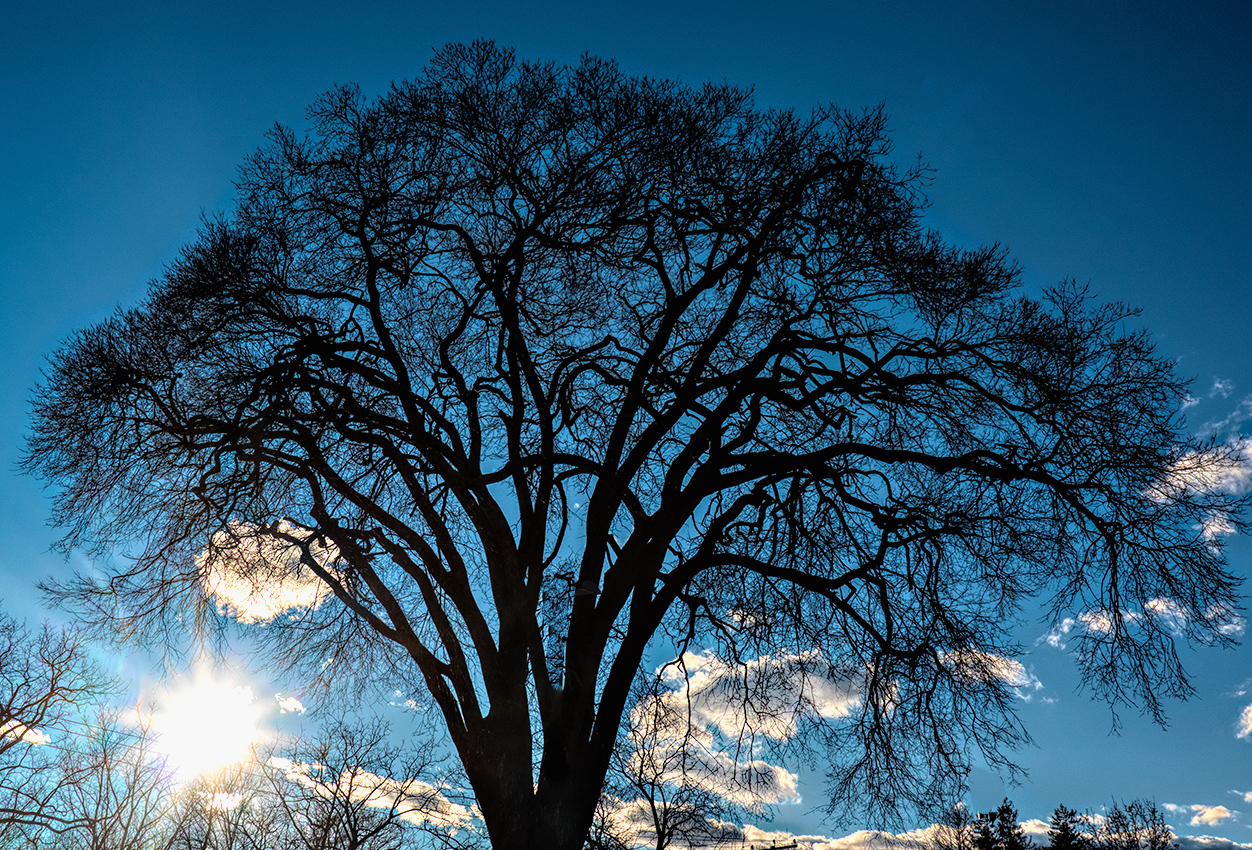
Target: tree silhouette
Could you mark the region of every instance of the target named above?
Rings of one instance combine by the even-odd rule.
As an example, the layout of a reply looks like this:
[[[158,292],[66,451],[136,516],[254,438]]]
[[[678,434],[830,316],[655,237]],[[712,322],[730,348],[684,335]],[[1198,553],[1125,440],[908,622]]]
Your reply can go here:
[[[30,830],[64,831],[76,827],[78,820],[60,810],[56,802],[64,792],[65,781],[57,763],[57,752],[45,745],[55,741],[63,746],[67,721],[116,688],[93,662],[82,634],[46,625],[34,631],[13,617],[0,611],[0,846],[16,846],[16,836]]]
[[[429,747],[398,747],[389,741],[388,727],[377,720],[371,723],[337,724],[309,738],[290,740],[274,748],[266,762],[265,793],[257,795],[283,828],[281,846],[310,850],[396,850],[426,846],[462,849],[477,845],[472,829],[472,809],[448,798],[447,789],[429,781],[436,757]]]
[[[1092,841],[1083,828],[1084,823],[1077,811],[1070,809],[1063,805],[1059,805],[1054,811],[1050,820],[1050,826],[1048,832],[1050,850],[1089,850]]]
[[[976,835],[975,829],[980,820],[962,801],[947,808],[934,826],[931,842],[937,850],[971,850],[975,847]]]
[[[1024,734],[1012,712],[1021,677],[1010,630],[1025,600],[1040,596],[1057,611],[1112,611],[1107,630],[1089,629],[1078,655],[1092,687],[1114,702],[1137,701],[1159,716],[1161,697],[1187,692],[1171,628],[1154,617],[1116,617],[1165,597],[1192,615],[1180,625],[1191,640],[1225,641],[1208,612],[1233,610],[1234,579],[1198,525],[1237,506],[1195,485],[1231,459],[1179,436],[1183,385],[1143,334],[1124,330],[1133,312],[1065,285],[1034,299],[1019,293],[1017,269],[998,246],[960,251],[923,228],[925,170],[895,167],[883,113],[819,109],[808,116],[755,109],[747,91],[630,77],[592,57],[574,66],[522,63],[489,43],[442,50],[419,78],[368,102],[353,87],[333,90],[314,105],[307,137],[280,127],[242,169],[235,211],[208,223],[140,305],[76,335],[57,353],[37,397],[27,467],[59,487],[55,518],[68,529],[64,544],[129,556],[105,581],[85,578],[53,588],[121,636],[172,634],[220,616],[269,626],[252,630],[277,660],[327,682],[379,675],[429,693],[471,785],[495,848],[576,848],[588,832],[636,682],[666,656],[679,677],[695,663],[756,664],[735,708],[705,694],[687,719],[708,731],[704,742],[730,751],[816,734],[831,750],[832,805],[858,804],[878,817],[955,798],[974,754],[1004,768]],[[726,773],[750,785],[761,773],[733,765]]]
[[[994,825],[994,844],[995,850],[1026,850],[1028,843],[1023,829],[1018,820],[1017,810],[1009,799],[1005,798],[996,811],[987,816],[988,822]]]
[[[1106,813],[1103,821],[1096,830],[1092,844],[1100,850],[1179,850],[1172,831],[1166,822],[1163,813],[1153,800],[1136,799],[1124,804],[1114,803]]]

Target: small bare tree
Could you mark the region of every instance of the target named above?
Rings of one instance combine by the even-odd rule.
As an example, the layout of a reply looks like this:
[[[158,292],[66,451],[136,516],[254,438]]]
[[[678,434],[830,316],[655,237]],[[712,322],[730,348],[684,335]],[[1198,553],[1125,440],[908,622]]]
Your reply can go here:
[[[266,761],[267,803],[279,815],[286,833],[286,846],[308,850],[385,850],[431,844],[470,847],[477,845],[477,814],[433,773],[437,763],[431,748],[392,744],[388,725],[377,721],[336,725],[311,738],[300,738],[275,748]]]
[[[1178,850],[1178,845],[1162,811],[1154,801],[1140,798],[1124,803],[1113,803],[1096,829],[1091,845],[1098,850]]]
[[[65,778],[57,758],[73,740],[69,728],[94,703],[116,688],[92,661],[82,634],[46,625],[35,631],[0,611],[0,845],[17,840],[16,836],[42,831],[61,832],[80,825],[75,815],[59,810],[57,803]]]

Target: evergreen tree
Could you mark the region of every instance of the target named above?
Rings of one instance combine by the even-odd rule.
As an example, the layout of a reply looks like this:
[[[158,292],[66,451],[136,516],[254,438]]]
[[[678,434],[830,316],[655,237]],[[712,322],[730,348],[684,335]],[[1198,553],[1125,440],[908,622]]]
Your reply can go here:
[[[1060,804],[1053,812],[1048,833],[1050,850],[1089,850],[1091,842],[1088,836],[1080,829],[1078,812]]]
[[[1023,829],[1018,821],[1018,812],[1007,796],[994,814],[995,828],[995,842],[997,850],[1026,850],[1028,843]]]

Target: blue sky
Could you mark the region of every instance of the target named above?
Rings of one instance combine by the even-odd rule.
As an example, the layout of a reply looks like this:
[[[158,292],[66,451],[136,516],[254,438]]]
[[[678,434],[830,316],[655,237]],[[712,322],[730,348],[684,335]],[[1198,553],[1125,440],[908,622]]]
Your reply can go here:
[[[30,393],[44,359],[68,333],[142,297],[146,285],[193,235],[201,215],[229,209],[235,169],[275,121],[298,126],[308,103],[332,85],[356,81],[369,93],[417,73],[434,49],[450,41],[492,38],[529,58],[572,62],[583,52],[616,58],[628,72],[754,87],[759,105],[806,109],[829,101],[852,108],[885,104],[902,162],[921,154],[936,170],[929,222],[951,240],[969,245],[999,240],[1020,261],[1030,290],[1073,276],[1107,299],[1136,304],[1161,350],[1196,380],[1188,418],[1194,431],[1227,440],[1252,431],[1252,345],[1246,302],[1252,290],[1252,4],[789,2],[542,4],[521,2],[391,3],[223,3],[11,4],[0,16],[0,116],[0,297],[6,324],[0,339],[0,524],[0,594],[11,612],[39,617],[32,581],[69,568],[49,552],[48,503],[38,483],[15,473]],[[1035,641],[1052,626],[1028,610],[1021,634],[1032,653],[1022,660],[1042,684],[1020,708],[1038,746],[1020,753],[1031,779],[1013,790],[985,771],[974,775],[970,806],[988,809],[1008,792],[1024,817],[1046,818],[1056,803],[1082,808],[1140,795],[1182,807],[1171,819],[1180,832],[1252,840],[1252,741],[1235,737],[1241,710],[1252,701],[1252,648],[1183,653],[1198,690],[1194,701],[1171,706],[1168,731],[1126,711],[1121,735],[1111,738],[1109,709],[1076,692],[1077,677],[1065,651]],[[812,831],[821,825],[804,811],[821,800],[820,777],[803,773],[805,804],[778,811],[776,826]],[[1252,574],[1252,544],[1236,537],[1227,547],[1237,573]],[[1214,824],[1190,826],[1193,805],[1226,806],[1232,814]]]

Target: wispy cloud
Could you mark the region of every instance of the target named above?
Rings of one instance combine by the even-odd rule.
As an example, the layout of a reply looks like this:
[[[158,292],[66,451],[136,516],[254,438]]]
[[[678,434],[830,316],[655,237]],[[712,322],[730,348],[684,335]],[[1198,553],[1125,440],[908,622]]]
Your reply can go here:
[[[1241,739],[1248,739],[1252,734],[1252,703],[1243,709],[1238,720],[1238,724],[1237,737]]]
[[[1202,401],[1215,399],[1227,399],[1233,392],[1236,385],[1231,381],[1215,377],[1209,391],[1198,397],[1192,396],[1189,392],[1185,397],[1180,408],[1184,411],[1200,405]]]
[[[710,652],[699,654],[685,653],[679,663],[668,665],[662,671],[662,680],[675,689],[662,697],[674,711],[681,710],[681,720],[685,727],[688,714],[692,725],[713,728],[729,738],[762,735],[778,740],[787,740],[795,734],[800,720],[807,714],[830,719],[848,717],[860,704],[864,678],[863,670],[834,670],[816,652],[794,653],[760,657],[741,666],[723,661]]]
[[[1190,618],[1188,610],[1174,600],[1166,597],[1157,597],[1148,601],[1145,606],[1145,613],[1175,635],[1179,635],[1185,630],[1187,623]]]
[[[1146,616],[1175,635],[1182,635],[1195,615],[1186,607],[1170,597],[1156,597],[1145,603],[1142,613],[1133,611],[1121,611],[1118,615],[1123,625],[1129,626]],[[1080,613],[1075,617],[1067,617],[1036,639],[1035,645],[1045,644],[1058,649],[1067,649],[1067,638],[1079,624],[1087,632],[1098,635],[1110,634],[1116,623],[1114,615],[1106,609],[1097,609]],[[1221,605],[1213,605],[1203,612],[1202,618],[1216,633],[1228,637],[1240,637],[1246,632],[1246,619],[1228,607]]]
[[[1169,466],[1163,478],[1152,485],[1145,494],[1150,498],[1161,501],[1179,498],[1189,493],[1242,495],[1252,490],[1252,438],[1238,438],[1221,445],[1189,452],[1181,456]]]
[[[1243,397],[1230,412],[1224,417],[1207,421],[1199,429],[1200,435],[1216,435],[1237,433],[1246,422],[1252,418],[1252,395]],[[1207,398],[1212,398],[1211,393]]]
[[[1245,633],[1247,620],[1227,607],[1220,605],[1213,605],[1205,613],[1205,617],[1219,634],[1230,637],[1240,637]]]
[[[1067,648],[1066,638],[1073,629],[1077,623],[1076,618],[1067,617],[1036,640],[1035,645],[1046,644],[1054,648],[1061,649]]]
[[[1017,690],[1019,696],[1029,700],[1030,692],[1042,689],[1044,684],[1018,661],[996,654],[979,651],[948,652],[943,658],[943,664],[958,676],[973,681],[988,681],[999,680]]]

